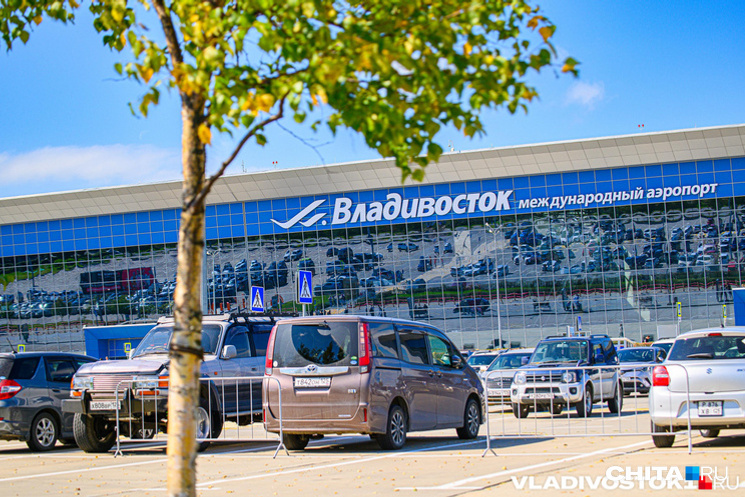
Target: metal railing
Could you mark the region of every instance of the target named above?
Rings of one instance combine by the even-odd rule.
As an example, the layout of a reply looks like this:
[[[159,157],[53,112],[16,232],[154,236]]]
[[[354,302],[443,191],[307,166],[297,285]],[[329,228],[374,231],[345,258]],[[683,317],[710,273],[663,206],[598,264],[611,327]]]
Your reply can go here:
[[[282,448],[289,454],[283,443],[282,400],[280,387],[278,400],[279,434],[270,434],[263,425],[262,414],[262,387],[265,377],[216,377],[212,378],[200,378],[200,404],[196,412],[197,423],[196,434],[198,443],[221,442],[279,442],[273,455],[274,459]],[[167,417],[169,380],[152,378],[142,379],[135,378],[118,382],[114,393],[116,442],[115,456],[122,455],[123,437],[127,443],[152,443],[161,444],[167,441]],[[280,381],[276,378],[266,377],[268,381]]]
[[[575,366],[564,364],[545,367],[493,370],[481,375],[487,402],[486,431],[486,447],[483,456],[492,451],[491,438],[601,437],[614,436],[649,436],[661,437],[679,434],[687,435],[688,453],[692,453],[691,420],[691,401],[689,373],[684,365],[664,363],[645,366],[616,365],[606,366]],[[651,391],[653,370],[656,365],[664,365],[668,370],[680,368],[685,376],[685,399],[681,408],[669,421],[668,432],[652,431],[651,418],[645,419],[650,410],[649,395]],[[591,404],[584,404],[591,387],[594,399]],[[496,412],[500,417],[496,427],[490,417]],[[685,420],[687,426],[681,427],[676,421]]]

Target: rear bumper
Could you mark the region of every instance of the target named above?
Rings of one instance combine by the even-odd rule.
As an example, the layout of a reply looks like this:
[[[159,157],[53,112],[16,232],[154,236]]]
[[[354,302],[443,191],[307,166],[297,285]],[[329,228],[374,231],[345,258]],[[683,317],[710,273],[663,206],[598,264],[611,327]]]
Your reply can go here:
[[[353,417],[340,419],[287,419],[283,418],[281,423],[283,432],[302,434],[314,434],[381,433],[385,432],[385,420],[376,420],[367,404],[361,405]],[[265,402],[263,407],[265,426],[268,432],[280,433],[280,424],[279,413],[276,405],[272,406]]]
[[[34,412],[20,408],[14,408],[0,407],[0,418],[3,418],[0,422],[0,440],[21,440],[25,441],[29,439],[31,422],[33,418]]]
[[[661,427],[671,427],[675,429],[686,429],[688,425],[689,413],[691,428],[745,428],[745,391],[724,392],[707,394],[690,392],[690,405],[685,392],[672,392],[666,387],[651,387],[649,401],[649,410],[652,423]],[[699,401],[722,401],[722,415],[714,416],[704,416],[699,413]]]

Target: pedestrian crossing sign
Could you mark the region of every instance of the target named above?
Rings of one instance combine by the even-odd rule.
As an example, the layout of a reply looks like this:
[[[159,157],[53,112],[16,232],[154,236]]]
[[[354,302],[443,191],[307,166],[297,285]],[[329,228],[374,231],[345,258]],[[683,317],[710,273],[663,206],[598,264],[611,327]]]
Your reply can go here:
[[[264,304],[264,287],[251,286],[251,312],[261,312],[263,313],[265,309]]]
[[[313,304],[312,276],[312,271],[298,271],[298,302],[301,304]]]
[[[19,344],[17,348],[18,352],[21,353],[26,351],[26,345],[24,344]]]

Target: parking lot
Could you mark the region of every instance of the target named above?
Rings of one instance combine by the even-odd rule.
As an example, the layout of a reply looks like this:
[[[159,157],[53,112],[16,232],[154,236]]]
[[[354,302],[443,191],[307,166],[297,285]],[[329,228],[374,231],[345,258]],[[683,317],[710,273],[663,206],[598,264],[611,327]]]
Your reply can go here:
[[[597,495],[618,494],[626,491],[600,479],[610,472],[632,470],[632,478],[639,470],[655,472],[657,468],[677,468],[684,473],[687,466],[716,467],[721,475],[726,469],[731,487],[742,482],[739,493],[745,488],[745,472],[742,461],[745,456],[745,436],[737,430],[715,440],[704,439],[694,432],[692,454],[688,454],[686,435],[679,435],[671,449],[655,449],[649,435],[631,434],[640,427],[638,434],[649,428],[649,417],[640,409],[634,414],[634,402],[627,402],[621,424],[611,419],[607,409],[599,410],[587,421],[573,414],[554,419],[546,412],[518,421],[509,410],[494,405],[490,409],[491,452],[486,452],[486,425],[482,426],[480,437],[474,441],[457,440],[453,430],[411,434],[402,451],[383,451],[368,436],[334,436],[312,441],[305,451],[274,454],[277,444],[269,442],[216,443],[198,457],[198,494],[203,495],[228,494],[270,496],[323,495],[363,496],[378,495],[429,495],[436,496],[475,495],[556,495]],[[61,447],[44,455],[31,453],[22,442],[2,442],[0,446],[0,481],[4,489],[3,495],[79,495],[92,496],[125,495],[166,496],[166,464],[165,445],[161,443],[123,443],[123,456],[86,454],[76,448]],[[657,490],[651,481],[633,481],[636,493],[660,495],[679,495],[679,488]],[[558,427],[573,426],[569,433],[561,433]],[[520,431],[530,436],[504,435]],[[564,487],[551,488],[555,481]]]

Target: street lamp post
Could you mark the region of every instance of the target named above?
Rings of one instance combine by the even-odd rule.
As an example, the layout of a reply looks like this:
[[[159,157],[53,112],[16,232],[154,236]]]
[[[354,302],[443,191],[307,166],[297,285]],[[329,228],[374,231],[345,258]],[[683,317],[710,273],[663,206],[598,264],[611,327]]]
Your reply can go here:
[[[499,275],[499,270],[497,246],[497,241],[496,230],[491,226],[487,223],[484,223],[487,229],[493,236],[494,240],[495,272],[495,278],[497,302],[497,317],[499,348],[503,347],[501,319],[500,300]]]

